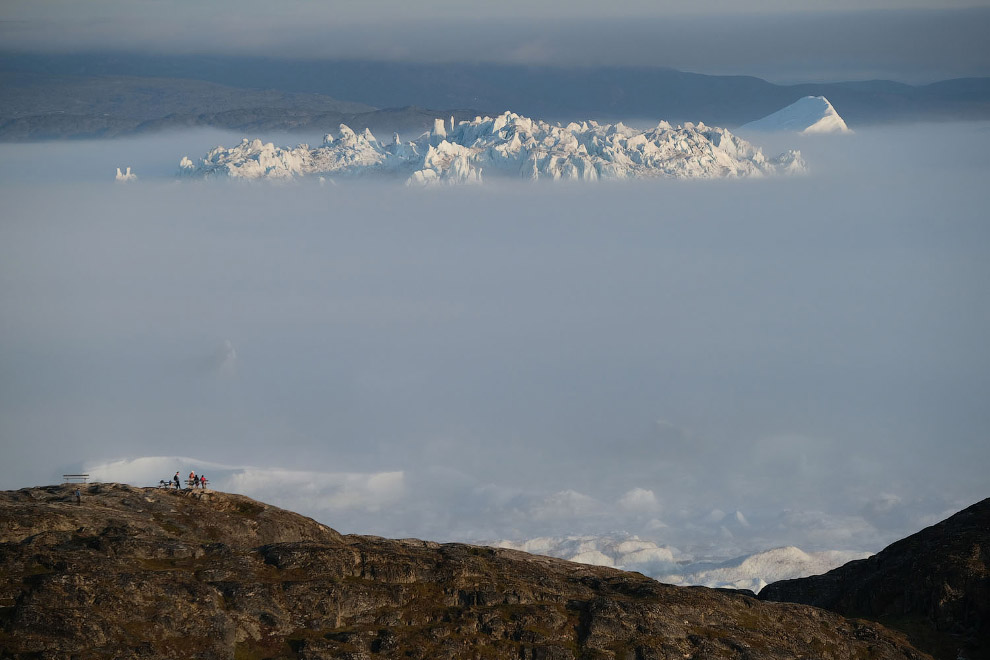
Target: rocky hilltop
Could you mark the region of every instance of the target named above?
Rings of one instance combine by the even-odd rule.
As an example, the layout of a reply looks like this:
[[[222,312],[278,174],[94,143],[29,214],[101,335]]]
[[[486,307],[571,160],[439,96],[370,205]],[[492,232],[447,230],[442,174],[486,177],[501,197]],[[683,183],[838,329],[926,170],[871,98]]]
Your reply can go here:
[[[917,647],[926,649],[937,657],[954,660],[958,657],[974,660],[990,658],[990,505],[989,498],[971,506],[941,522],[893,544],[871,558],[850,562],[823,575],[772,583],[760,592],[760,599],[810,604],[849,616],[877,620],[907,633]]]
[[[73,486],[56,486],[0,492],[0,658],[218,658],[242,660],[268,658],[497,658],[561,660],[571,658],[639,660],[666,658],[927,658],[898,635],[876,624],[801,605],[764,602],[738,593],[664,585],[638,574],[493,548],[343,535],[310,519],[236,495],[205,491],[172,491],[113,484],[85,486],[80,504],[75,502]]]

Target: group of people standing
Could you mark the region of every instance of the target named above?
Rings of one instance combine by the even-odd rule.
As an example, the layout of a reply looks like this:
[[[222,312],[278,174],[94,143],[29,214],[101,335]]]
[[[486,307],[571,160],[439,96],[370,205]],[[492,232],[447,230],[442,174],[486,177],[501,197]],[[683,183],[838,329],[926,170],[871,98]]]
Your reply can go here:
[[[186,481],[188,487],[204,489],[208,482],[205,476],[201,475],[196,475],[194,471],[191,471]],[[160,487],[174,487],[178,491],[181,487],[180,475],[178,470],[169,482],[163,481],[165,480],[160,481]]]
[[[202,475],[198,475],[193,471],[191,471],[187,479],[187,485],[191,488],[205,488],[207,483],[207,479]],[[175,474],[178,476],[178,473]]]

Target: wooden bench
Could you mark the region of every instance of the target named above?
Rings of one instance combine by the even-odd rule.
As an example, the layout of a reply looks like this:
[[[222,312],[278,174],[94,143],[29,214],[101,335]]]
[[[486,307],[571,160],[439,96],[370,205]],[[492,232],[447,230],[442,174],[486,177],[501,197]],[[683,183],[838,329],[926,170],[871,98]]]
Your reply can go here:
[[[63,483],[68,484],[84,484],[88,482],[90,475],[86,474],[63,474]]]

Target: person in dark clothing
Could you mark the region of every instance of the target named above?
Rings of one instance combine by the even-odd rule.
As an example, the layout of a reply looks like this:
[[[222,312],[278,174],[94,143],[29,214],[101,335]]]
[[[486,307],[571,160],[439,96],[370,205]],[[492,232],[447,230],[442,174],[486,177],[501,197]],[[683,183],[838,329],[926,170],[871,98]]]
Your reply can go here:
[[[175,485],[175,489],[178,490],[180,489],[180,481],[179,472],[176,472],[173,478],[174,483]]]

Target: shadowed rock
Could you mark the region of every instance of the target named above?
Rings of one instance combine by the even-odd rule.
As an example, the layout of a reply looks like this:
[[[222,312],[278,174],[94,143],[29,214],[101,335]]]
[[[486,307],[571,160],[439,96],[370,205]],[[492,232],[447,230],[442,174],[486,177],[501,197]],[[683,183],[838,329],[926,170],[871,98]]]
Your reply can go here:
[[[849,616],[872,619],[906,632],[918,648],[923,648],[938,657],[954,660],[959,656],[972,660],[990,658],[990,505],[989,497],[937,524],[893,544],[870,558],[851,562],[823,575],[777,582],[767,586],[759,594],[760,599],[810,604]]]

